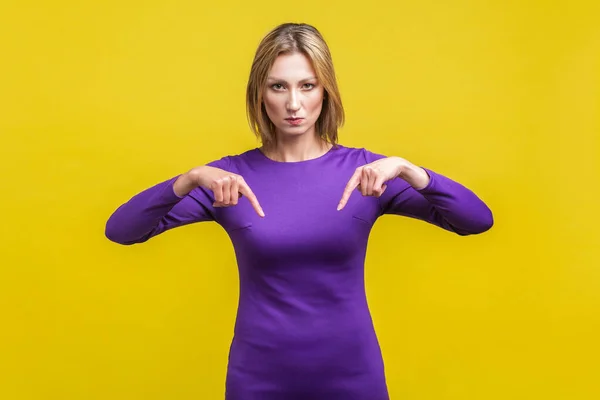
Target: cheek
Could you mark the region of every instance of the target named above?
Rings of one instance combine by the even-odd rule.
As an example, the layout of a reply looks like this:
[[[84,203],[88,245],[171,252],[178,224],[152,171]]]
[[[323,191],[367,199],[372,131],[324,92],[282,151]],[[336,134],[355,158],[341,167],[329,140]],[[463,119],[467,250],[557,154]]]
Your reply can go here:
[[[267,95],[263,97],[263,101],[267,114],[270,116],[277,112],[278,108],[277,99],[272,96]]]
[[[312,112],[313,112],[317,113],[321,111],[323,103],[323,95],[321,94],[316,94],[316,92],[314,96],[310,96],[307,100],[307,108]]]
[[[281,96],[281,94],[268,92],[263,95],[263,101],[265,104],[265,106],[269,107],[272,109],[285,105],[285,96]]]

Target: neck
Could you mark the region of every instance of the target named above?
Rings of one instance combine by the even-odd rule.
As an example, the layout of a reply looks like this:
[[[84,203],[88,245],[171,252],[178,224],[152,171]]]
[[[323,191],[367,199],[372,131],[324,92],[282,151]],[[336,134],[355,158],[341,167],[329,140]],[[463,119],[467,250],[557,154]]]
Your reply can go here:
[[[293,162],[304,161],[320,157],[333,146],[315,135],[300,135],[295,137],[283,137],[279,136],[276,143],[268,147],[264,146],[261,149],[265,155],[275,161],[286,162]]]

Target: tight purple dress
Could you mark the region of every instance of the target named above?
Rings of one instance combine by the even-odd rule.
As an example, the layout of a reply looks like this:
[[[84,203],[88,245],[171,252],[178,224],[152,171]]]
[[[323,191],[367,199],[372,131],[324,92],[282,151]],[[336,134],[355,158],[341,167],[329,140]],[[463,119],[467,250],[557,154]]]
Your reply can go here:
[[[279,162],[270,160],[258,149],[212,161],[209,165],[242,175],[257,197],[265,213],[265,218],[259,217],[245,197],[234,207],[214,208],[212,192],[199,187],[180,199],[173,191],[175,177],[143,191],[118,208],[106,223],[106,236],[112,241],[126,245],[143,242],[169,229],[201,221],[215,221],[225,229],[233,244],[238,264],[240,288],[237,316],[229,355],[225,391],[227,400],[387,400],[388,396],[382,356],[366,299],[364,276],[364,264],[369,234],[377,218],[384,214],[396,214],[423,220],[460,235],[477,234],[487,230],[493,225],[492,212],[474,193],[457,182],[427,169],[431,179],[427,187],[417,191],[400,178],[390,181],[382,197],[363,196],[355,190],[343,211],[336,210],[346,184],[356,168],[384,157],[364,149],[336,146],[319,158],[298,162]]]

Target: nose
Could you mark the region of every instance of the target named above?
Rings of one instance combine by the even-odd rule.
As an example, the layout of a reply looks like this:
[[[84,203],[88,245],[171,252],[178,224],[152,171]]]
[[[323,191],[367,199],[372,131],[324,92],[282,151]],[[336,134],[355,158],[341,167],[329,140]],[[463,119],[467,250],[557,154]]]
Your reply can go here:
[[[297,92],[294,90],[290,90],[289,93],[290,93],[288,99],[286,106],[287,110],[291,112],[295,112],[299,110],[300,108],[300,103]]]

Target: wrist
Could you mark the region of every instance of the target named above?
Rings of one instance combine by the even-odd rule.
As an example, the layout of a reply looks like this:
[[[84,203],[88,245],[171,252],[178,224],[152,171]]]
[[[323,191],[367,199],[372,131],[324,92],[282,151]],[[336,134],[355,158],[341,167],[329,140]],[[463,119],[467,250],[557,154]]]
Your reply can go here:
[[[198,180],[194,176],[194,171],[190,171],[180,175],[173,185],[173,190],[175,194],[179,197],[183,197],[193,190],[197,185],[195,182]]]
[[[410,163],[409,163],[400,167],[400,173],[398,177],[404,180],[408,183],[415,189],[419,190],[425,188],[429,183],[431,178],[427,172],[422,168]]]

